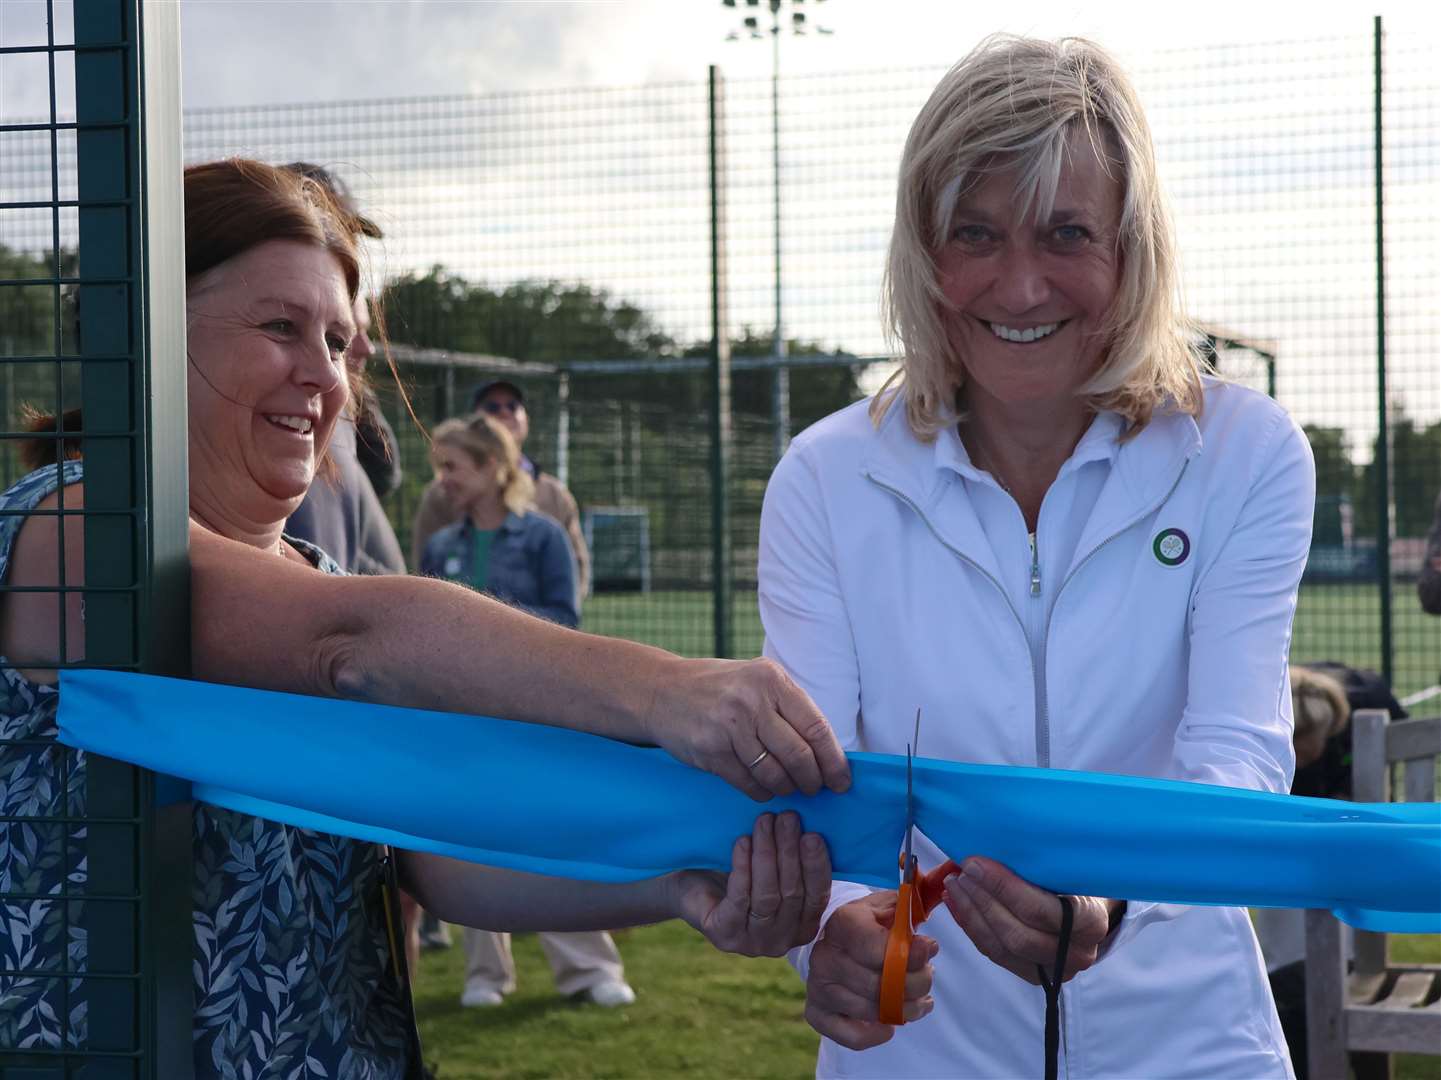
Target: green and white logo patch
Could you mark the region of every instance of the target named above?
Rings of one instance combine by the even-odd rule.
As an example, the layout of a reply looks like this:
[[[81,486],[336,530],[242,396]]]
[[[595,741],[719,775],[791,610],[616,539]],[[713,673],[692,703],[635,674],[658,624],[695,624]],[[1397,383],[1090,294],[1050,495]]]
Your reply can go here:
[[[1158,533],[1153,540],[1153,554],[1162,565],[1173,567],[1181,564],[1188,558],[1191,548],[1190,539],[1184,531],[1176,528],[1168,528]]]

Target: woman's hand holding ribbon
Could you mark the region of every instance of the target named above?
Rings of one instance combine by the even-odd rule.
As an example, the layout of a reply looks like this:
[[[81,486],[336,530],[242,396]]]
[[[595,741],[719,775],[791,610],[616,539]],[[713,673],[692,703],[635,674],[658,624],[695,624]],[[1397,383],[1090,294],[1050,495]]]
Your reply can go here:
[[[727,876],[713,871],[685,870],[677,875],[679,914],[720,950],[750,956],[777,956],[814,939],[830,896],[831,866],[825,842],[819,834],[802,833],[800,818],[792,811],[780,815],[764,814],[757,819],[752,834],[738,838],[733,846],[731,871]]]

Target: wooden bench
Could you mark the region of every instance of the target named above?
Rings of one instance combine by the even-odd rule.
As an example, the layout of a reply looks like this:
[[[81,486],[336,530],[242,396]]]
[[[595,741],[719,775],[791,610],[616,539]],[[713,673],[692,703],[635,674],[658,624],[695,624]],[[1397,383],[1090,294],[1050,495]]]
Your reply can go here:
[[[1357,1080],[1391,1080],[1393,1053],[1441,1054],[1441,964],[1409,964],[1390,961],[1385,933],[1355,932],[1354,967],[1348,975],[1340,924],[1327,910],[1306,911],[1306,995],[1308,1072],[1312,1080],[1346,1080],[1348,1052]],[[1405,771],[1401,787],[1406,802],[1435,801],[1438,757],[1441,753],[1441,717],[1392,722],[1384,710],[1358,710],[1353,716],[1353,798],[1363,802],[1391,801],[1393,764],[1400,762]],[[1438,891],[1441,887],[1441,866],[1437,866]]]

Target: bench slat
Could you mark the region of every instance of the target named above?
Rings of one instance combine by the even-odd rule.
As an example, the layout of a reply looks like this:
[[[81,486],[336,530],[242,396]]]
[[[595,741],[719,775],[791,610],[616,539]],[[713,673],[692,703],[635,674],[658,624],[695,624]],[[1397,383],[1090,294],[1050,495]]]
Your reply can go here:
[[[1386,726],[1386,758],[1392,761],[1434,757],[1441,753],[1441,718],[1435,717],[1422,718],[1391,722]]]
[[[1375,1002],[1382,1007],[1396,1009],[1407,1009],[1421,1007],[1432,995],[1432,990],[1435,979],[1430,974],[1422,972],[1407,972],[1399,975],[1389,993]]]
[[[1395,1009],[1374,1005],[1347,1007],[1345,1011],[1346,1047],[1351,1050],[1397,1053],[1441,1054],[1441,1002],[1424,1008]]]

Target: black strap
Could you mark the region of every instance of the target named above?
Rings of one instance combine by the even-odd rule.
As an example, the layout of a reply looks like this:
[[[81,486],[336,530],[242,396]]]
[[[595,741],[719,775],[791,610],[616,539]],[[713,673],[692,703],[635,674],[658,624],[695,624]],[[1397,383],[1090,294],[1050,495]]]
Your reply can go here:
[[[1046,996],[1045,1029],[1045,1080],[1058,1080],[1060,1034],[1059,1029],[1059,997],[1063,981],[1064,969],[1072,932],[1073,912],[1070,897],[1058,896],[1062,909],[1062,920],[1053,972],[1049,978],[1042,965],[1037,965],[1038,975]]]

